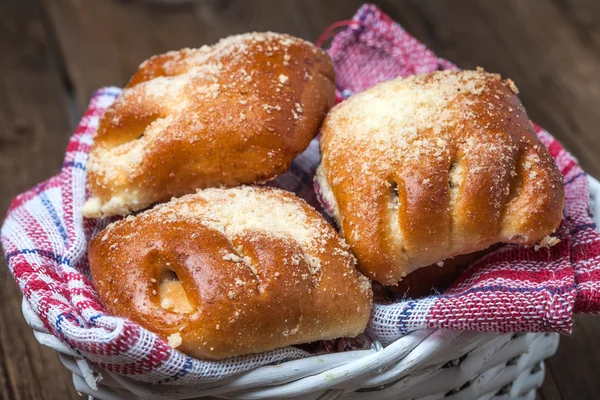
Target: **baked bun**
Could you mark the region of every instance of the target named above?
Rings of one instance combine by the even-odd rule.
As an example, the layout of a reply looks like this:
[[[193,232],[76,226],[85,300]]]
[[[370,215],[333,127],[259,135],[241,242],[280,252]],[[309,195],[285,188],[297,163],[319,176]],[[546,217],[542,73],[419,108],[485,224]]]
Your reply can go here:
[[[372,295],[369,280],[355,269],[355,260],[344,241],[315,210],[291,193],[272,188],[243,186],[229,189],[208,189],[180,198],[111,224],[90,242],[89,261],[94,284],[101,300],[110,314],[128,318],[168,340],[170,344],[183,352],[200,359],[217,359],[269,350],[284,346],[340,337],[356,336],[365,329],[371,311]]]
[[[417,298],[438,293],[442,293],[447,289],[470,267],[476,262],[501,245],[495,245],[483,250],[472,253],[460,255],[431,265],[419,268],[409,274],[395,285],[391,286],[381,286],[383,290],[390,302],[395,302],[407,298]],[[374,289],[378,284],[374,282]],[[377,303],[381,302],[376,300]]]
[[[328,115],[323,125],[321,141],[322,159],[315,183],[325,204],[339,224],[358,261],[359,269],[368,276],[386,285],[393,285],[414,270],[457,255],[478,251],[498,242],[533,245],[553,232],[561,223],[564,192],[562,177],[552,157],[537,136],[519,99],[514,84],[496,75],[479,71],[443,71],[384,82],[336,106]]]
[[[87,163],[88,185],[92,198],[85,204],[83,212],[86,217],[125,215],[153,204],[206,187],[231,186],[265,181],[286,171],[295,157],[304,150],[316,135],[324,117],[335,100],[334,71],[330,58],[324,51],[303,40],[286,35],[271,33],[253,33],[225,38],[212,47],[204,46],[199,49],[185,49],[156,56],[144,62],[116,101],[106,111],[99,124]]]

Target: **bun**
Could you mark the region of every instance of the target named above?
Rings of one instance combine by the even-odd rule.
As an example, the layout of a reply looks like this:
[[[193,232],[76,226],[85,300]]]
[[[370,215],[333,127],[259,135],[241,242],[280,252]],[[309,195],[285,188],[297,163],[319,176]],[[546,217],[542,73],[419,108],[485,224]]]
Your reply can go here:
[[[85,217],[124,215],[170,198],[194,192],[198,188],[229,186],[266,181],[288,170],[293,158],[302,152],[317,133],[325,115],[335,100],[334,73],[331,61],[325,52],[302,40],[287,35],[271,33],[253,33],[225,38],[214,46],[170,52],[153,57],[143,63],[117,100],[107,110],[100,121],[87,163],[88,187],[92,196],[83,209]]]
[[[172,346],[198,359],[217,359],[269,350],[289,345],[361,334],[365,328],[370,315],[372,294],[369,281],[355,269],[355,260],[344,241],[316,211],[290,192],[264,187],[240,187],[228,189],[208,189],[181,198],[111,224],[90,242],[89,259],[93,280],[99,296],[109,313],[130,319],[168,340]]]
[[[358,261],[359,269],[368,276],[386,285],[394,285],[412,271],[448,258],[477,251],[499,242],[532,245],[553,232],[561,223],[564,192],[562,177],[552,157],[537,136],[519,99],[514,84],[496,75],[479,71],[444,71],[385,82],[355,96],[333,108],[324,122],[321,140],[322,160],[316,177],[321,198],[340,226]]]
[[[471,266],[476,262],[501,245],[495,245],[483,250],[472,253],[460,255],[431,265],[419,268],[409,274],[400,281],[395,286],[382,286],[380,290],[386,295],[388,301],[393,302],[402,300],[407,297],[412,298],[417,298],[426,296],[437,293],[442,293],[447,289]]]

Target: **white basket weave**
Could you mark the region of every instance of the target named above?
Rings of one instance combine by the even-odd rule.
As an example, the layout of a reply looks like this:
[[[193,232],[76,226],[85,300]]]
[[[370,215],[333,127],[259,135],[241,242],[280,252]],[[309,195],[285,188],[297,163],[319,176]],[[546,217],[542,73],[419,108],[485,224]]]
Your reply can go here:
[[[543,382],[545,370],[543,360],[554,354],[558,348],[559,335],[552,333],[503,334],[429,329],[420,330],[406,335],[385,348],[376,342],[370,350],[353,351],[312,357],[259,368],[228,379],[187,386],[153,385],[136,382],[122,376],[92,367],[45,328],[27,302],[23,300],[22,313],[40,343],[57,351],[62,362],[73,374],[73,381],[77,391],[101,400],[134,399],[190,399],[194,398],[259,399],[274,399],[287,398],[332,400],[337,399],[418,399],[423,400],[494,399],[498,400],[519,399],[535,399],[535,391]],[[592,207],[597,223],[600,215],[600,188],[600,183],[589,176]]]

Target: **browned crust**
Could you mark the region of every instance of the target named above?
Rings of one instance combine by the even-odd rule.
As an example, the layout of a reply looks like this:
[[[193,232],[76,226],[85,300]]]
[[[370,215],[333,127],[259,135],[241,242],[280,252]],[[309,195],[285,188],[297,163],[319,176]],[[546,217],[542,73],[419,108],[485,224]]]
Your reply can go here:
[[[491,247],[474,253],[464,254],[424,267],[419,268],[409,274],[394,286],[384,286],[380,288],[374,282],[374,290],[378,289],[381,299],[376,299],[377,302],[391,302],[401,300],[405,298],[416,298],[442,292],[447,289],[471,266],[481,258],[495,250],[498,246]]]
[[[448,71],[385,82],[333,108],[324,122],[321,141],[322,157],[320,186],[326,186],[335,197],[337,216],[344,235],[358,260],[360,271],[381,283],[392,285],[414,270],[451,257],[484,249],[497,242],[532,245],[553,232],[561,222],[564,197],[562,177],[554,161],[535,133],[526,113],[515,92],[514,84],[478,70],[460,72]],[[438,91],[446,96],[455,90],[442,112],[449,112],[450,120],[440,122],[442,115],[428,115],[431,125],[414,127],[417,135],[400,146],[395,138],[406,133],[394,130],[393,120],[406,111],[394,108],[393,104],[401,104],[397,96],[421,95],[425,89],[436,94],[437,85],[451,85]],[[359,139],[367,127],[375,138],[381,129],[392,129],[392,138],[383,143]],[[368,104],[391,104],[376,116],[370,115]],[[390,202],[395,195],[398,199],[398,211],[391,212]],[[380,117],[380,125],[368,122]],[[390,227],[396,220],[399,227],[395,230]],[[409,123],[413,116],[404,116]]]
[[[112,224],[90,241],[89,260],[95,288],[107,311],[115,315],[128,318],[166,339],[178,333],[182,340],[179,350],[200,359],[214,359],[265,351],[284,346],[326,339],[355,336],[363,332],[370,314],[372,298],[369,281],[356,270],[354,259],[341,238],[314,209],[290,193],[270,188],[254,188],[268,202],[291,201],[302,209],[309,228],[320,232],[311,256],[318,258],[310,260],[302,244],[291,238],[273,235],[268,230],[254,229],[232,237],[206,226],[200,216],[208,208],[207,201],[197,194],[190,195]],[[192,313],[179,313],[162,309],[159,294],[160,276],[166,269],[177,273],[193,309]],[[213,202],[231,202],[232,212],[237,205],[228,195],[237,189],[211,189],[219,195],[211,198]],[[247,259],[248,264],[238,261],[231,254]],[[181,213],[182,209],[194,210],[192,215]]]
[[[200,49],[185,49],[156,56],[143,63],[115,103],[108,108],[101,120],[90,153],[88,165],[88,185],[93,199],[83,211],[86,216],[94,217],[118,214],[124,215],[152,204],[208,187],[229,186],[265,181],[287,171],[294,157],[303,151],[317,133],[325,114],[333,104],[335,97],[333,65],[327,54],[309,43],[287,35],[268,33],[230,37],[211,47],[206,46]]]

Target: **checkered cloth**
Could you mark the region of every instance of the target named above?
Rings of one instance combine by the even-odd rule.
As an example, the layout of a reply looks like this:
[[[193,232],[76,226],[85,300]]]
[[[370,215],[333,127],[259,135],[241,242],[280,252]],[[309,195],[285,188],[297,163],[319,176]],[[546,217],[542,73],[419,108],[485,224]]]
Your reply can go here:
[[[58,175],[15,198],[9,209],[0,237],[9,267],[24,296],[49,331],[58,337],[75,352],[100,367],[144,382],[186,384],[212,381],[263,365],[308,356],[307,352],[293,347],[215,362],[195,360],[175,351],[154,334],[129,321],[106,314],[91,284],[86,254],[87,244],[109,221],[82,219],[81,210],[85,197],[85,166],[93,135],[101,115],[121,92],[115,88],[105,88],[96,93],[69,144],[62,170]],[[391,305],[376,305],[368,331],[375,338],[387,343],[410,331],[427,327],[496,331],[551,331],[567,333],[572,329],[572,312],[596,312],[600,310],[599,281],[600,240],[589,211],[587,182],[584,173],[569,154],[546,132],[539,128],[539,135],[555,158],[565,178],[566,200],[563,224],[558,234],[562,241],[550,249],[536,250],[514,246],[505,246],[474,265],[445,294]],[[455,67],[451,63],[438,58],[373,6],[363,6],[346,29],[337,35],[330,50],[337,72],[339,100],[389,78]],[[319,158],[318,144],[315,140],[293,164],[291,170],[277,179],[275,185],[292,190],[316,206],[311,180]]]

